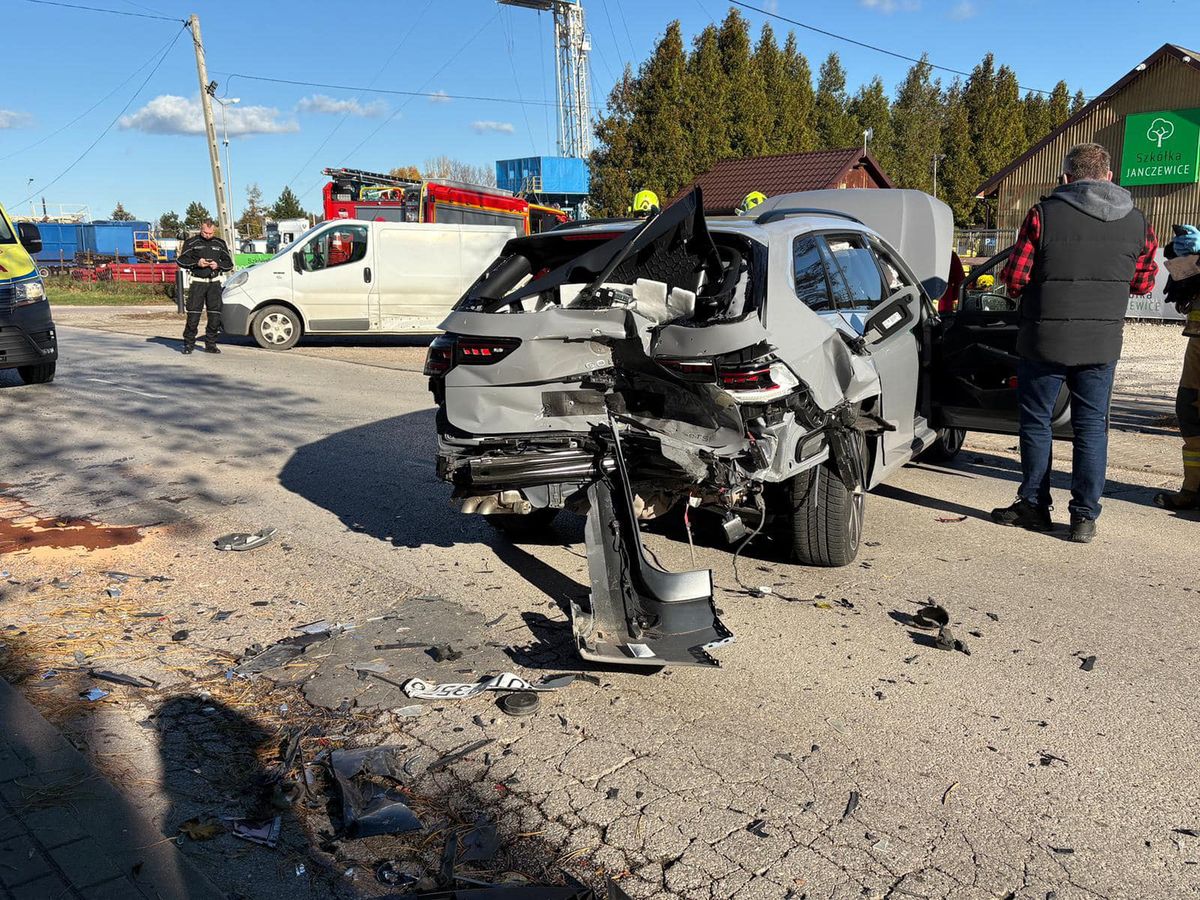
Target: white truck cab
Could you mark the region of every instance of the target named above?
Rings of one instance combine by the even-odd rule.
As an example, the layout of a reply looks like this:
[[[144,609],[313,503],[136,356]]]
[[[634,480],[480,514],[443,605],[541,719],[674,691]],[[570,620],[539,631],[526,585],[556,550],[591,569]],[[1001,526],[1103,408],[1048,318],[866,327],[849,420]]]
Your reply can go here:
[[[461,295],[488,266],[516,231],[511,227],[349,220],[320,222],[268,260],[230,276],[223,291],[223,325],[227,334],[251,335],[260,346],[274,350],[291,349],[303,334],[433,334]]]

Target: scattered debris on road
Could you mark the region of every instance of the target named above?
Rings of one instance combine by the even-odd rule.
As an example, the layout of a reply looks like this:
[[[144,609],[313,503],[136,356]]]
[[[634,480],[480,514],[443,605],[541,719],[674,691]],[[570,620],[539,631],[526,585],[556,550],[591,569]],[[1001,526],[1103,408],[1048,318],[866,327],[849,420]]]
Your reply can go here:
[[[1080,670],[1089,672],[1093,670],[1096,662],[1097,657],[1094,654],[1081,658]]]
[[[216,538],[213,542],[217,550],[226,551],[248,551],[264,545],[272,540],[277,533],[277,529],[268,527],[254,533],[230,533]]]
[[[540,699],[534,691],[519,691],[502,696],[499,701],[499,706],[503,712],[511,716],[518,717],[529,716],[536,712],[540,705]]]
[[[558,690],[571,684],[575,679],[574,674],[562,675],[536,683],[530,682],[510,672],[505,672],[474,683],[454,683],[432,684],[419,678],[412,678],[405,682],[403,688],[406,695],[412,698],[428,700],[461,699],[474,697],[486,691],[518,691],[525,692]]]
[[[358,838],[419,830],[424,826],[405,802],[398,789],[403,777],[401,749],[390,745],[356,750],[338,750],[330,754],[329,765],[340,791],[342,800],[342,827],[347,836]],[[382,784],[383,779],[392,784]]]

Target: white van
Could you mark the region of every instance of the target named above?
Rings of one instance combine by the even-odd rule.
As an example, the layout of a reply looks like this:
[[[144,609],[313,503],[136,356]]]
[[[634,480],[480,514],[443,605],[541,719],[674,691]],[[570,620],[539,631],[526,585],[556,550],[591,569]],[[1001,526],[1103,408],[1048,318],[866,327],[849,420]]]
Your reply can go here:
[[[228,334],[251,335],[261,347],[274,350],[291,349],[304,334],[436,333],[451,307],[500,252],[506,242],[517,235],[512,227],[346,220],[319,223],[271,259],[229,276],[223,291],[223,327]]]

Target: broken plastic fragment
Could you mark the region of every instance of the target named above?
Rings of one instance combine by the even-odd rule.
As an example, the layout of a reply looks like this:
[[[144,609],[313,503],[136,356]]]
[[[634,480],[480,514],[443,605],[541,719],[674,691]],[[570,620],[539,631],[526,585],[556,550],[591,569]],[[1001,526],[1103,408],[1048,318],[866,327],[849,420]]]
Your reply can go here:
[[[1097,657],[1094,655],[1090,655],[1081,659],[1080,669],[1084,671],[1092,671],[1094,667]]]
[[[277,529],[269,527],[252,534],[242,533],[233,533],[220,536],[214,540],[214,545],[218,550],[229,551],[244,551],[254,549],[267,543],[277,534]]]
[[[843,820],[853,814],[859,805],[860,799],[860,794],[856,789],[850,792],[846,806],[842,815]]]
[[[79,697],[90,702],[94,702],[109,696],[109,692],[98,688],[94,688],[80,692]]]
[[[432,772],[437,771],[446,767],[452,763],[492,743],[494,739],[488,738],[476,741],[456,750],[443,755],[429,765],[426,772]]]
[[[93,669],[88,674],[93,678],[137,688],[156,688],[158,683],[148,679],[122,673]]]
[[[459,699],[474,697],[488,690],[529,691],[555,690],[568,686],[576,679],[573,674],[554,677],[538,683],[531,683],[510,672],[506,672],[475,683],[455,683],[433,684],[418,678],[411,678],[403,684],[403,689],[407,697],[426,700]]]
[[[496,827],[484,814],[476,819],[474,827],[463,838],[463,853],[460,859],[465,862],[486,862],[491,860],[499,850],[500,842]]]
[[[121,597],[122,593],[121,589],[117,587],[109,587],[105,589],[108,596],[114,599]]]
[[[344,830],[350,837],[365,837],[374,835],[395,834],[422,829],[422,824],[396,789],[383,786],[373,779],[386,779],[399,783],[403,771],[398,748],[383,746],[356,750],[339,750],[331,753],[329,763],[342,795],[342,817]]]
[[[275,816],[274,818],[262,821],[254,821],[246,819],[230,818],[224,819],[228,824],[233,835],[243,840],[269,847],[274,848],[278,841],[281,829],[281,816]]]
[[[948,611],[940,605],[929,601],[925,606],[921,607],[912,617],[913,624],[919,627],[928,629],[943,628],[949,624],[950,618]]]

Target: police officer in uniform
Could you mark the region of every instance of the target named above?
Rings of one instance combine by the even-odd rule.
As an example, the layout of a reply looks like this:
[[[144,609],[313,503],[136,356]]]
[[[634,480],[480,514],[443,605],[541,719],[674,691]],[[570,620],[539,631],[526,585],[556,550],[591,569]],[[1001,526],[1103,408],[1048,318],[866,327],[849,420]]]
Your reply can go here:
[[[186,302],[186,322],[183,334],[183,354],[190,354],[194,350],[201,314],[207,308],[204,352],[221,353],[215,342],[221,326],[222,292],[221,274],[233,270],[232,258],[225,241],[216,235],[214,222],[204,221],[199,234],[186,240],[177,259],[177,264],[189,270],[191,277],[190,289]]]

